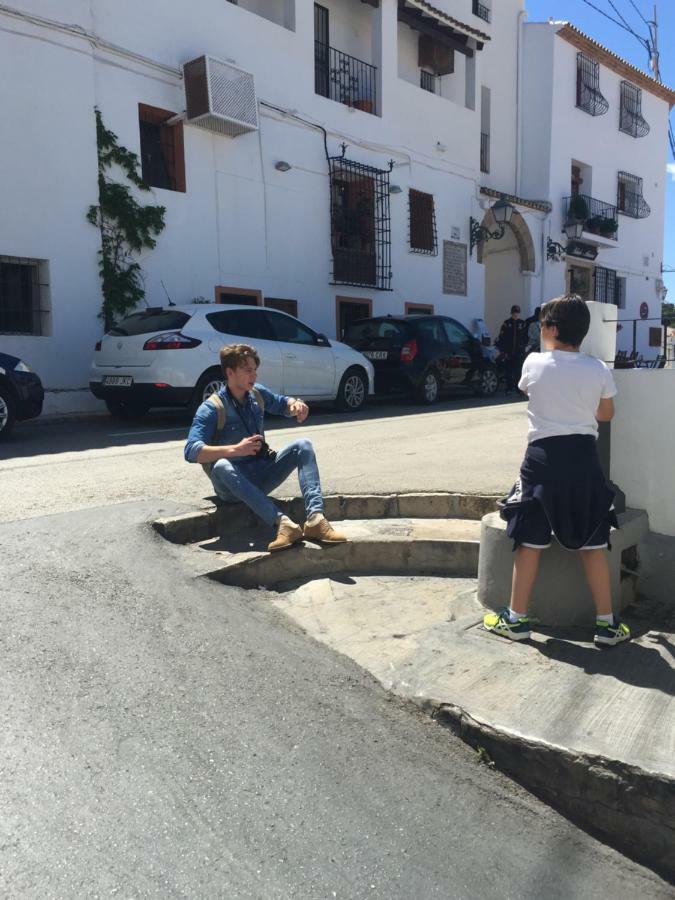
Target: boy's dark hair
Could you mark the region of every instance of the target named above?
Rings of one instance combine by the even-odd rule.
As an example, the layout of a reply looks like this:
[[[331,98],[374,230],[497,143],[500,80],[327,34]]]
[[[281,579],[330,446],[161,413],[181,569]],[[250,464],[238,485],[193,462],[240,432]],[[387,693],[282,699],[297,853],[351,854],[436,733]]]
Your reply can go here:
[[[231,344],[222,347],[220,351],[220,362],[223,375],[227,377],[226,368],[235,369],[244,365],[249,358],[254,360],[257,368],[260,364],[260,359],[256,350],[253,346],[245,344]]]
[[[577,294],[566,294],[550,300],[541,307],[540,320],[542,325],[557,326],[558,332],[557,339],[561,343],[576,347],[580,346],[590,327],[590,313],[585,302]]]

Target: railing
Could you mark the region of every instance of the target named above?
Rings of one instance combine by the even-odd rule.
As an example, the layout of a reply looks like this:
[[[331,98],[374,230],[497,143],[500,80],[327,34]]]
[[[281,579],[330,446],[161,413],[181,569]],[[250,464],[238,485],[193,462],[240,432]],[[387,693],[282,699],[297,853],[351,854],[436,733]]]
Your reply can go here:
[[[473,9],[472,7],[473,14],[480,18],[486,22],[490,23],[490,9],[486,6],[477,0],[473,0]]]
[[[484,173],[489,173],[490,169],[490,135],[486,133],[481,133],[480,154],[480,171]]]
[[[584,221],[584,231],[600,235],[609,239],[617,240],[618,231],[617,208],[614,204],[609,204],[587,195],[579,194],[565,198],[564,204],[565,216],[564,223]]]
[[[422,89],[432,93],[436,93],[436,77],[434,74],[424,70],[420,70],[420,86]]]
[[[337,50],[324,43],[315,41],[315,93],[348,106],[376,115],[377,106],[376,87],[377,67]]]

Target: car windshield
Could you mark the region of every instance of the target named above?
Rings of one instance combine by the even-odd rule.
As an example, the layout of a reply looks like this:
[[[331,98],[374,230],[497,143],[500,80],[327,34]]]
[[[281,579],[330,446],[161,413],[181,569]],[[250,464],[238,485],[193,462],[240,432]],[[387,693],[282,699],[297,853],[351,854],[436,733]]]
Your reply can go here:
[[[115,326],[109,330],[108,334],[114,336],[134,336],[148,333],[180,330],[190,320],[190,315],[181,311],[163,308],[158,309],[149,309],[133,313],[123,319]]]
[[[366,342],[371,340],[386,339],[390,340],[397,339],[404,339],[406,331],[404,326],[400,323],[389,319],[369,319],[355,322],[349,325],[345,334],[345,340],[348,344]]]

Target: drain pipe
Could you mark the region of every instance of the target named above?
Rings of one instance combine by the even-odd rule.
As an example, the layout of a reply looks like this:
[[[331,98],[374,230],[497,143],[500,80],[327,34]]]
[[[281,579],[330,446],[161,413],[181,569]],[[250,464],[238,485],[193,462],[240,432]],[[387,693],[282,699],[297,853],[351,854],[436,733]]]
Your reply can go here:
[[[522,112],[522,63],[523,23],[528,14],[525,10],[520,10],[517,19],[517,62],[516,85],[516,131],[515,154],[515,196],[521,196],[521,156],[522,124],[521,120]]]

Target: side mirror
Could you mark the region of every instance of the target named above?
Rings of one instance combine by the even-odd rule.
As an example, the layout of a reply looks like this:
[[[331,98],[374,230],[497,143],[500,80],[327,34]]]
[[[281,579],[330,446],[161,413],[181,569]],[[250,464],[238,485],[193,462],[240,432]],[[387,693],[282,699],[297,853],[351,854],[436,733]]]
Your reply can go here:
[[[318,334],[316,337],[316,344],[320,346],[324,346],[329,347],[331,346],[329,341],[327,337],[323,334]]]

